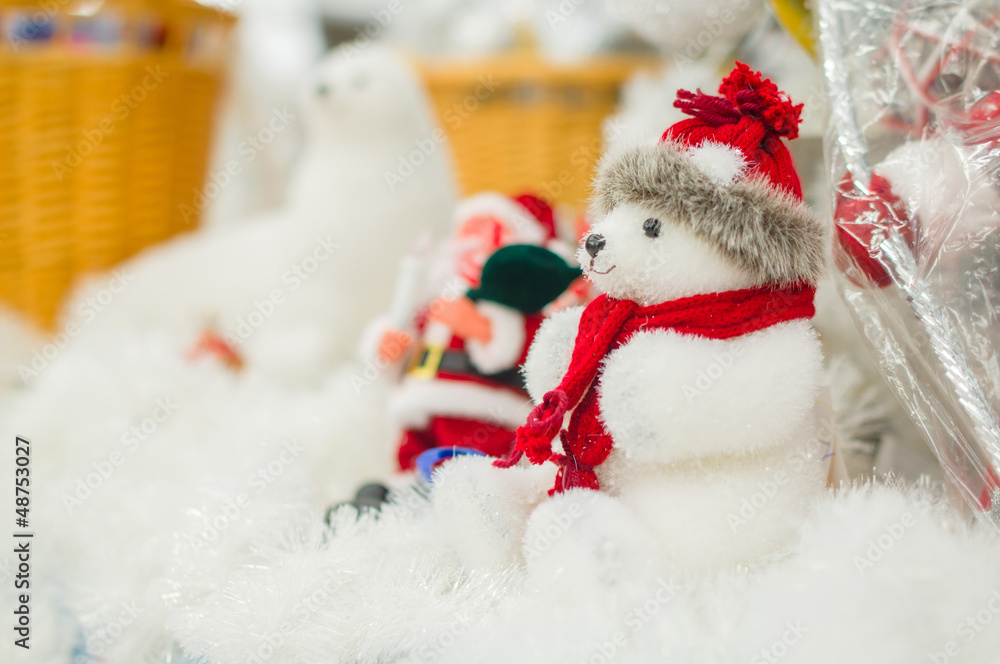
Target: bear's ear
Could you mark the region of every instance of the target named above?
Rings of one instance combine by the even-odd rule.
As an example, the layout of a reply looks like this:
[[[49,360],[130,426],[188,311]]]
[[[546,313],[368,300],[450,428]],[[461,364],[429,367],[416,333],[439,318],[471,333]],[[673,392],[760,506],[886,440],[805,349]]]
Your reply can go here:
[[[749,169],[746,158],[737,148],[706,140],[698,146],[687,148],[686,152],[693,165],[719,186],[730,187],[743,179]]]

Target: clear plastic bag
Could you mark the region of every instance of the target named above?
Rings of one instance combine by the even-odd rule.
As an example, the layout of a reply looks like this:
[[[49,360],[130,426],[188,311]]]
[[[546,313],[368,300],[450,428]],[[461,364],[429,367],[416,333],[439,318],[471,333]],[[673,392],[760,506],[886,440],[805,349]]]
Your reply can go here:
[[[900,3],[889,0],[819,0],[820,41],[832,112],[828,136],[828,172],[834,190],[834,260],[842,293],[880,369],[938,457],[953,498],[968,511],[1000,510],[998,471],[1000,460],[1000,174],[1000,2],[959,0]]]

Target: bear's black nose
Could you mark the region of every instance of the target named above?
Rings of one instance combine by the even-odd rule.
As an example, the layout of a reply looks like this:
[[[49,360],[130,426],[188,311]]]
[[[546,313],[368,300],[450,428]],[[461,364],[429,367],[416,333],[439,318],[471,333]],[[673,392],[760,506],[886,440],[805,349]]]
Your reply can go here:
[[[596,257],[600,250],[604,248],[606,242],[603,236],[598,234],[592,234],[588,236],[585,244],[585,248],[588,254],[592,257]]]

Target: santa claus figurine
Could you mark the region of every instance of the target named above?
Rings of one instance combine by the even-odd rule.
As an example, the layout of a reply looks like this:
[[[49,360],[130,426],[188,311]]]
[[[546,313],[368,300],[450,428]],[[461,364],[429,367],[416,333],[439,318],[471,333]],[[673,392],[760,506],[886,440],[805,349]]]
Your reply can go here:
[[[404,429],[398,452],[400,470],[412,469],[421,454],[437,448],[471,450],[490,456],[507,455],[515,439],[514,429],[532,408],[519,368],[543,318],[542,309],[560,295],[581,273],[552,251],[536,245],[518,244],[500,248],[486,262],[478,285],[460,298],[435,300],[417,324],[420,340],[412,350],[409,366],[388,407],[390,414]]]
[[[572,253],[557,237],[552,208],[530,193],[512,198],[488,192],[467,199],[457,208],[455,233],[437,261],[438,274],[430,280],[447,293],[420,307],[407,329],[386,319],[376,322],[377,356],[384,362],[406,364],[403,376],[388,404],[388,414],[402,431],[397,458],[401,470],[413,470],[420,454],[439,448],[471,450],[491,456],[507,455],[514,440],[514,430],[531,408],[519,369],[542,318],[542,310],[560,296],[580,275],[579,268],[571,267],[564,257]]]

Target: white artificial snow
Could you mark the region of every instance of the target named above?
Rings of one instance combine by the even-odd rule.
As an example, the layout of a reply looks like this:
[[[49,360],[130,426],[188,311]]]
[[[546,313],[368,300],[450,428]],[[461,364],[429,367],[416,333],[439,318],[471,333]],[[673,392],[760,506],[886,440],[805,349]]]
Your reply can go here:
[[[919,661],[954,644],[962,653],[953,662],[993,663],[1000,635],[990,595],[1000,588],[999,546],[992,527],[967,527],[897,486],[852,489],[822,499],[808,510],[798,540],[787,555],[758,569],[727,571],[709,578],[683,579],[652,553],[648,534],[627,520],[611,497],[576,508],[544,500],[550,476],[527,483],[523,494],[482,490],[481,505],[497,505],[519,494],[544,501],[528,522],[519,550],[498,559],[480,545],[488,539],[467,529],[468,519],[445,503],[462,497],[460,464],[442,480],[453,487],[432,504],[415,494],[404,496],[376,522],[341,517],[333,536],[322,526],[321,511],[328,503],[351,496],[358,483],[389,474],[393,435],[380,424],[385,385],[376,381],[356,392],[350,377],[365,377],[365,367],[347,365],[317,386],[291,389],[250,367],[238,378],[209,359],[192,363],[185,358],[185,346],[173,333],[149,334],[126,330],[76,338],[28,387],[1,397],[2,436],[29,435],[34,447],[34,526],[41,543],[34,562],[36,578],[44,580],[34,600],[39,661],[66,662],[78,633],[110,664],[162,661],[180,647],[213,663],[260,661],[278,662],[494,661],[498,662],[661,661],[713,662],[754,661],[763,649],[790,663]],[[88,475],[97,488],[70,513],[63,502]],[[114,451],[123,459],[105,479],[99,476]],[[139,616],[127,626],[120,623],[133,601]],[[602,550],[579,546],[606,532]],[[0,471],[11,477],[12,455],[2,456]],[[293,440],[304,449],[297,455],[282,452]],[[4,639],[3,661],[18,661]],[[158,400],[171,412],[156,423]]]

